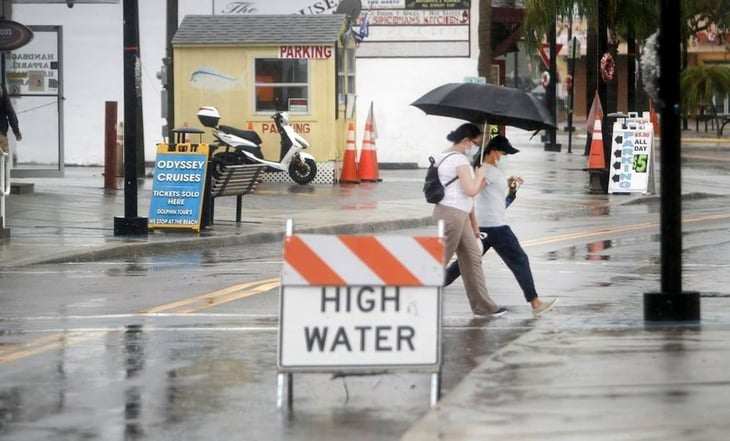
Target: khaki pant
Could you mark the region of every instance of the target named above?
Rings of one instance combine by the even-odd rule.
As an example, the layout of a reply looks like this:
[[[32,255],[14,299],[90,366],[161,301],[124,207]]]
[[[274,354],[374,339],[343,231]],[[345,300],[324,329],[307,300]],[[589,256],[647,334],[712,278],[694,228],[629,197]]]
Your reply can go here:
[[[445,256],[446,262],[456,252],[467,297],[474,314],[481,315],[495,312],[500,308],[488,295],[481,259],[481,252],[479,241],[475,236],[469,220],[469,214],[457,209],[436,204],[433,213],[434,220],[443,220],[445,225]]]
[[[9,153],[9,145],[7,135],[5,134],[0,133],[0,150],[1,150],[6,153]]]

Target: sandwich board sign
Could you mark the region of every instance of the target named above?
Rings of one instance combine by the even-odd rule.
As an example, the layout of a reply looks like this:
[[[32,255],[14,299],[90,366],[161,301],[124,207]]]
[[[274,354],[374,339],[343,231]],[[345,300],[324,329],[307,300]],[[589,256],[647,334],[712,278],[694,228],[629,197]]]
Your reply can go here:
[[[158,144],[153,181],[149,215],[149,228],[168,228],[200,230],[201,226],[201,217],[208,159],[209,144],[197,144],[183,143],[174,145]]]
[[[649,117],[638,117],[634,112],[625,117],[620,117],[613,125],[611,147],[611,155],[609,163],[609,193],[650,193],[654,191],[654,176],[653,157],[654,129]]]
[[[361,372],[403,369],[431,371],[435,376],[432,380],[432,405],[438,399],[438,374],[441,363],[441,329],[444,253],[442,236],[432,236],[291,234],[291,220],[284,241],[281,280],[278,360],[279,380],[277,407],[283,407],[283,374],[297,372]],[[289,406],[292,399],[290,387]]]

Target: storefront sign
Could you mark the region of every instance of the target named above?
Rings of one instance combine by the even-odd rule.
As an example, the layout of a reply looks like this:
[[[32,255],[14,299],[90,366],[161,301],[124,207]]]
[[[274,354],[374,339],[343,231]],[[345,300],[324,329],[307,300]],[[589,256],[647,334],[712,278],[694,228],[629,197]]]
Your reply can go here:
[[[472,0],[353,0],[348,6],[357,6],[356,1],[360,1],[360,13],[358,17],[353,17],[351,36],[360,31],[366,12],[368,16],[368,34],[362,41],[357,52],[357,58],[410,57],[470,57],[470,30],[477,21],[471,19]],[[213,0],[213,14],[228,15],[272,14],[294,14],[309,15],[330,14],[336,12],[343,0],[245,0],[238,1],[226,0]],[[282,47],[281,58],[329,58],[334,55],[308,55],[306,46]]]
[[[333,48],[330,46],[322,46],[288,45],[279,47],[279,58],[286,59],[330,59],[333,55]]]
[[[58,89],[59,56],[58,51],[58,35],[54,32],[37,32],[30,42],[6,55],[6,75],[8,90],[11,95],[30,95],[56,93]]]
[[[0,19],[0,51],[11,51],[19,48],[27,44],[33,39],[34,35],[31,29],[20,23],[10,20]]]

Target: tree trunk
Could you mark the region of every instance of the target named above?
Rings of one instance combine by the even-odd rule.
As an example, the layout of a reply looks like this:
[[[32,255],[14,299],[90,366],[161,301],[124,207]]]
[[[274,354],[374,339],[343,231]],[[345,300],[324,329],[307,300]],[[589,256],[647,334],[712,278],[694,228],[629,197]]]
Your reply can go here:
[[[478,75],[486,78],[488,82],[492,82],[491,74],[492,54],[491,34],[492,20],[492,0],[479,0],[479,11],[478,34],[479,52],[477,69]],[[498,84],[498,79],[495,79],[495,84]]]

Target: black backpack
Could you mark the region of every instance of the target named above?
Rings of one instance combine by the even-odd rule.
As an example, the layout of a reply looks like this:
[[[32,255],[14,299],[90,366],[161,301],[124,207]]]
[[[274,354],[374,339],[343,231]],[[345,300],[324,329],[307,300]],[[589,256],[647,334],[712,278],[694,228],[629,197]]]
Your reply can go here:
[[[451,153],[440,161],[437,166],[433,157],[429,157],[429,167],[428,167],[423,188],[426,200],[429,203],[435,204],[441,201],[444,197],[445,187],[449,185],[456,180],[458,176],[454,177],[443,186],[438,176],[438,168],[444,159],[456,153]]]

